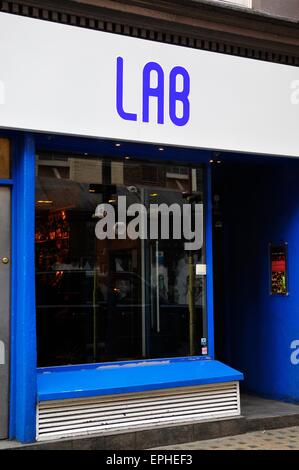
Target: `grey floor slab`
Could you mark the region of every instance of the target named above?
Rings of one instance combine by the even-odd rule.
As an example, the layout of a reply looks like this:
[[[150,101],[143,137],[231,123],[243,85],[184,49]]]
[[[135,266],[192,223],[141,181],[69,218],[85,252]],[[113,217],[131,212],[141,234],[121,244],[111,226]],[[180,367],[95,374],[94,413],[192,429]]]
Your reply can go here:
[[[242,415],[247,418],[252,419],[266,417],[282,416],[287,415],[299,414],[299,404],[286,403],[281,401],[265,399],[251,395],[245,395],[247,394],[241,396],[241,407]]]

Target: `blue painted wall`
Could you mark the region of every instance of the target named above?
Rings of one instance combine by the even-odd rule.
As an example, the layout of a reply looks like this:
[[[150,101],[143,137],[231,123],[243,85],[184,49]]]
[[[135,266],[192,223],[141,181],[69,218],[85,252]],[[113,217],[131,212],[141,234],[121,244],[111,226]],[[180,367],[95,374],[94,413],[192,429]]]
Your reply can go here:
[[[235,164],[224,164],[214,169],[214,190],[221,195],[222,216],[223,226],[220,240],[221,246],[217,251],[218,256],[213,258],[215,265],[222,262],[223,266],[221,279],[215,282],[217,286],[214,296],[221,295],[217,300],[216,320],[222,323],[223,338],[219,332],[217,341],[224,342],[218,349],[222,354],[222,360],[244,373],[245,377],[245,388],[249,391],[265,396],[288,400],[299,400],[299,365],[292,365],[290,358],[292,351],[290,347],[292,341],[299,338],[299,163],[295,160],[273,160],[259,165]],[[268,242],[278,243],[282,241],[288,242],[289,250],[289,297],[269,296],[269,271]]]

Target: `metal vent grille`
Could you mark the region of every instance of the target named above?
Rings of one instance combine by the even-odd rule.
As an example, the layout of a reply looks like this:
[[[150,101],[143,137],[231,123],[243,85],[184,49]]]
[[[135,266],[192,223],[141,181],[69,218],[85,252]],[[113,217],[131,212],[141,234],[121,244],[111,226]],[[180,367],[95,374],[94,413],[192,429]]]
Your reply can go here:
[[[181,423],[227,417],[240,415],[239,382],[234,382],[227,383],[150,392],[82,399],[40,402],[37,409],[37,440],[44,440],[62,438],[72,436],[115,431],[125,431],[151,427],[173,423]]]

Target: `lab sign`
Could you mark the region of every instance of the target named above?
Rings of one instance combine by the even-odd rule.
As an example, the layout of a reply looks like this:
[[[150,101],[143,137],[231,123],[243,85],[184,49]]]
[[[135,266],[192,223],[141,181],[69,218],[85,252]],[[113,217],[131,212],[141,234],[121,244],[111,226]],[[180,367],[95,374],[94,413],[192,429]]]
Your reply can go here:
[[[189,147],[299,157],[299,105],[294,96],[297,92],[296,86],[299,82],[299,69],[295,67],[220,54],[150,41],[8,14],[0,12],[0,127],[41,132],[54,133]]]
[[[188,98],[190,90],[190,78],[186,69],[182,67],[176,66],[170,71],[169,80],[169,117],[174,125],[183,126],[188,123],[190,114],[190,103]],[[149,122],[150,98],[157,98],[157,118],[156,122],[159,124],[164,124],[164,116],[165,88],[163,68],[157,63],[153,62],[147,62],[143,69],[142,92],[142,122]],[[117,57],[117,75],[116,79],[117,87],[117,109],[119,116],[126,120],[137,121],[137,114],[124,111],[123,104],[123,57]],[[180,92],[177,88],[177,76],[183,77],[183,86]],[[157,83],[154,87],[151,83],[151,76],[153,71],[157,74]],[[178,117],[176,104],[181,102],[182,108],[182,115]]]

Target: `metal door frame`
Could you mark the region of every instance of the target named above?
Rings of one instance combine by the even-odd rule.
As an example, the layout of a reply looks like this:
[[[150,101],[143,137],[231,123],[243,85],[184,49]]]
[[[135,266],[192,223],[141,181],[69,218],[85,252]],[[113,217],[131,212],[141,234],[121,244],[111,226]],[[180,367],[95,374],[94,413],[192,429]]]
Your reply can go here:
[[[0,398],[0,439],[4,439],[8,438],[9,432],[9,418],[10,372],[10,333],[11,311],[11,220],[11,188],[8,186],[0,185],[0,211],[2,222],[0,232],[0,290],[0,297],[1,301],[0,308]]]

